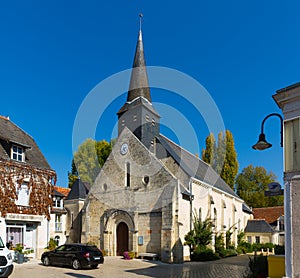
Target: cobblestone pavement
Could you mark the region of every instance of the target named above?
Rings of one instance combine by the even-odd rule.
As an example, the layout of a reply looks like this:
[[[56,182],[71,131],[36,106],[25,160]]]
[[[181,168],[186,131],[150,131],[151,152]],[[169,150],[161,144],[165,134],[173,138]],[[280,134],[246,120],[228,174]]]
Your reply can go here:
[[[137,277],[141,278],[146,277],[179,278],[225,278],[242,278],[247,270],[249,260],[248,256],[238,256],[211,262],[187,262],[183,264],[167,264],[156,261],[157,262],[136,259],[128,261],[124,260],[120,257],[105,257],[105,261],[103,265],[99,265],[99,269],[85,269],[76,271],[70,268],[64,267],[45,267],[37,259],[20,265],[16,264],[14,271],[10,278],[48,278],[67,277],[86,278],[107,277],[111,278],[126,277]]]

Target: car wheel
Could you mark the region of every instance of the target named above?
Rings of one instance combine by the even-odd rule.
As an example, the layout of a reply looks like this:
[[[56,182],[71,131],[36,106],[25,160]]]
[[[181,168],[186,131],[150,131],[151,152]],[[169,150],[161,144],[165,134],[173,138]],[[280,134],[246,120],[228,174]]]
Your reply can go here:
[[[78,259],[74,259],[72,262],[72,268],[76,270],[80,269],[81,267],[80,261]]]
[[[42,261],[43,265],[46,266],[50,266],[50,260],[48,256],[45,256]]]
[[[91,265],[92,270],[93,269],[96,269],[98,266],[98,264],[94,264],[96,265]]]

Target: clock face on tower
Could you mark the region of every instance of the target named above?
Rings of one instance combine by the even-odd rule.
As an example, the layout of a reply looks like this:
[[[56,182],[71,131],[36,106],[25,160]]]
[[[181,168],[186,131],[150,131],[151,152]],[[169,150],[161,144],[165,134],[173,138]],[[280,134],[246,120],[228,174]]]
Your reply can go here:
[[[125,155],[128,151],[128,144],[127,143],[123,143],[121,146],[121,147],[120,151],[122,155]]]

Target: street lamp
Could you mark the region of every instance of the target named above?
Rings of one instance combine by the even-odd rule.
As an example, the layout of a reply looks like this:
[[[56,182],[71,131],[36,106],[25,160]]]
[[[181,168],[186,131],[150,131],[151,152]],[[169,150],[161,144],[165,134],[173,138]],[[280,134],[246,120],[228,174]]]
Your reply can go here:
[[[261,132],[259,136],[258,142],[254,145],[252,147],[253,149],[258,150],[264,150],[268,148],[272,147],[272,144],[266,141],[265,135],[263,130],[264,128],[264,124],[267,119],[272,116],[276,116],[280,118],[281,128],[281,139],[280,144],[282,148],[283,146],[283,119],[281,115],[277,113],[272,113],[268,115],[267,115],[262,122],[261,127]]]

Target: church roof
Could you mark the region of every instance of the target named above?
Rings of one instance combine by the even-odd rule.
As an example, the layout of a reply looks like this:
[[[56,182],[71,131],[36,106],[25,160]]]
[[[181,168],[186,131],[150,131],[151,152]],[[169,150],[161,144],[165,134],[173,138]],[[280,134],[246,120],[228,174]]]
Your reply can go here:
[[[132,68],[129,90],[127,96],[127,101],[118,112],[117,114],[120,114],[126,111],[135,100],[142,97],[151,104],[151,99],[150,90],[148,82],[148,78],[144,53],[143,41],[142,38],[142,32],[140,29],[136,47],[133,65]]]
[[[15,124],[8,118],[0,116],[0,159],[11,160],[11,152],[12,144],[23,148],[25,155],[25,162],[19,162],[34,166],[43,169],[52,170],[50,166],[42,153],[36,143],[34,139],[19,127]]]
[[[145,60],[143,43],[142,36],[142,32],[140,29],[136,48],[135,55],[133,64],[132,68],[133,68],[131,75],[131,77],[128,95],[127,97],[127,101],[131,101],[135,99],[136,98],[141,96],[145,98],[150,102],[151,102],[150,90],[149,88],[148,79],[146,68],[146,64]]]
[[[166,150],[174,159],[180,166],[188,175],[215,187],[216,188],[238,198],[240,198],[225,182],[214,170],[213,168],[203,161],[198,157],[192,154],[163,135],[160,135],[158,139],[159,141]]]

